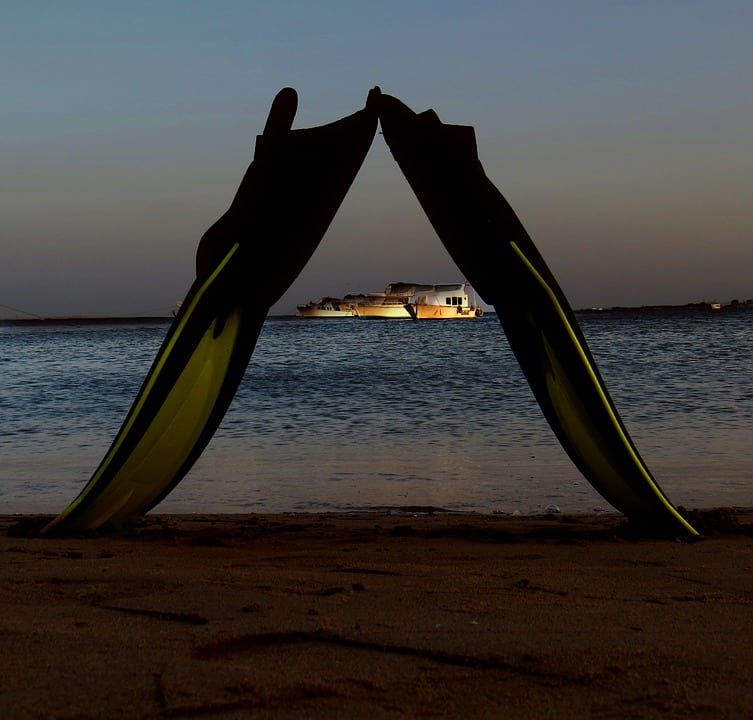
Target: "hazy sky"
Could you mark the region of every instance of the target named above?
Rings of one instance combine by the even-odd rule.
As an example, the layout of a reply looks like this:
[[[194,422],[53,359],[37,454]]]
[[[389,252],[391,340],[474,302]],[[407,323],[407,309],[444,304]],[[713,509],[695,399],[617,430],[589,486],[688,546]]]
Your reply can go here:
[[[369,88],[376,85],[418,110],[433,107],[445,122],[474,125],[484,170],[515,208],[575,308],[753,298],[753,3],[748,0],[537,0],[265,1],[35,2],[5,2],[0,13],[0,303],[40,315],[164,313],[183,297],[193,278],[195,248],[203,232],[225,211],[248,164],[274,94],[288,84],[299,92],[299,109],[294,128],[328,123],[362,107]],[[326,294],[379,290],[391,281],[450,282],[461,278],[378,135],[360,174],[314,257],[272,313],[294,313],[295,305]]]

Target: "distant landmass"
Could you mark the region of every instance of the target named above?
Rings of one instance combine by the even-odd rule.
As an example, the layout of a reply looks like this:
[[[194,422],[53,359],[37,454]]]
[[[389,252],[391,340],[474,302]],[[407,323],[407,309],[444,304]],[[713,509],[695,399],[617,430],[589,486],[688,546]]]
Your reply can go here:
[[[60,324],[62,325],[67,324],[75,325],[82,324],[140,324],[153,323],[158,324],[170,321],[173,317],[165,316],[65,316],[41,317],[33,316],[35,317],[12,318],[0,318],[0,324],[7,325]]]
[[[692,312],[711,312],[745,310],[753,309],[753,299],[741,300],[734,299],[725,303],[704,301],[679,305],[657,305],[594,307],[575,309],[577,314],[607,313],[663,313],[687,311]],[[34,316],[19,318],[8,317],[0,319],[0,325],[55,324],[124,324],[165,323],[172,320],[174,316],[74,316],[42,317]],[[295,315],[280,314],[271,317],[284,318],[295,318]],[[493,307],[489,312],[494,314]]]
[[[749,299],[742,301],[734,299],[727,303],[711,302],[706,301],[681,305],[661,305],[627,306],[597,307],[585,308],[576,310],[576,312],[581,313],[622,312],[650,312],[654,313],[663,312],[694,311],[706,311],[713,312],[733,310],[753,309],[753,299]]]

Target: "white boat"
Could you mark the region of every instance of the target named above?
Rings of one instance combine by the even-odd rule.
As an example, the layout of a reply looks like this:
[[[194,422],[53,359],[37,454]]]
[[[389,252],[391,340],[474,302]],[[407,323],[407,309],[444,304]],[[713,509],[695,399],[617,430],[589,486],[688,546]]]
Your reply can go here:
[[[410,301],[404,306],[412,318],[416,320],[431,319],[475,319],[483,316],[483,310],[474,300],[472,304],[469,297],[467,283],[458,283],[454,284],[444,284],[429,286],[416,286]]]
[[[353,317],[355,313],[352,304],[340,298],[323,297],[318,300],[309,302],[305,305],[298,305],[296,315],[305,318],[336,318]]]
[[[384,292],[374,292],[363,295],[347,295],[346,298],[352,301],[355,315],[364,318],[386,318],[409,319],[411,316],[405,306],[409,302],[416,284],[394,283],[388,285]]]
[[[484,311],[476,304],[475,297],[472,303],[469,297],[470,286],[466,283],[458,283],[431,285],[412,283],[390,283],[384,291],[361,294],[347,294],[342,298],[324,297],[306,304],[297,306],[297,316],[308,318],[340,318],[345,317],[415,319],[468,319],[481,317]]]

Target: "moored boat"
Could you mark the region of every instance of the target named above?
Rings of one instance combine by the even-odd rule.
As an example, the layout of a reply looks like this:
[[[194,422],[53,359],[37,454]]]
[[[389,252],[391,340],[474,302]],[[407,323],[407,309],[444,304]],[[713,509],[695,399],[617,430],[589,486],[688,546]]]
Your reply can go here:
[[[296,314],[298,317],[311,318],[336,318],[353,317],[355,313],[352,304],[340,298],[323,297],[316,301],[312,301],[304,305],[298,305]]]
[[[368,318],[386,318],[409,319],[411,316],[405,306],[409,301],[416,285],[403,283],[392,283],[387,286],[384,292],[374,292],[363,295],[345,296],[353,300],[354,314],[359,317]]]
[[[456,283],[432,285],[402,282],[389,284],[384,291],[358,294],[350,293],[341,298],[326,296],[306,304],[297,306],[297,316],[308,318],[339,318],[343,317],[417,319],[470,319],[483,316],[483,309],[468,294],[473,291],[467,283]]]
[[[404,306],[412,318],[416,320],[431,319],[475,319],[483,316],[483,310],[475,301],[471,303],[467,290],[468,286],[466,283],[457,283],[428,286],[417,286],[410,301]]]

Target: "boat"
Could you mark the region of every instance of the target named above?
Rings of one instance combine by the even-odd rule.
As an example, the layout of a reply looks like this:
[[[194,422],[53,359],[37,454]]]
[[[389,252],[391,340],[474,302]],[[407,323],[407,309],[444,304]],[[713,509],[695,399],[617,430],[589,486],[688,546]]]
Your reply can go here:
[[[357,317],[368,318],[385,318],[410,319],[411,315],[406,308],[417,285],[404,283],[390,283],[383,292],[374,292],[358,295],[345,295],[353,303],[354,313]]]
[[[341,298],[326,296],[297,307],[297,316],[307,318],[339,318],[346,317],[408,319],[468,319],[482,317],[484,312],[474,299],[472,303],[468,294],[473,291],[467,283],[456,283],[432,285],[413,283],[398,282],[388,284],[384,291],[364,293],[348,293]]]
[[[413,319],[417,320],[430,319],[475,319],[483,316],[483,309],[474,302],[470,302],[467,283],[455,283],[416,287],[410,301],[406,303],[405,308]]]
[[[305,318],[338,318],[353,317],[355,313],[352,304],[340,298],[326,297],[321,297],[319,300],[310,302],[304,305],[298,305],[296,315]]]

